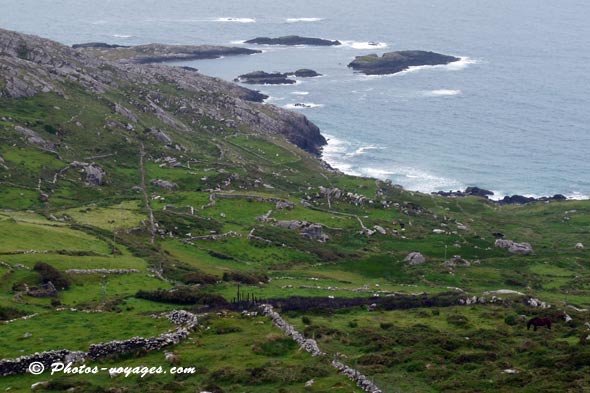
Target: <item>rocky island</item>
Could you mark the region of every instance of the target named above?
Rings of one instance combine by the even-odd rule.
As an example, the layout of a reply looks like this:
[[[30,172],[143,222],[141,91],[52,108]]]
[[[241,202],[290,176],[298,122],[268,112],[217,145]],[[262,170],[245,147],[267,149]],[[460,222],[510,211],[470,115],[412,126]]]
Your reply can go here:
[[[433,65],[444,65],[461,60],[459,58],[427,51],[413,50],[409,51],[403,51],[389,52],[385,53],[380,57],[376,54],[358,56],[347,66],[367,75],[375,75],[394,74],[406,70],[410,67],[414,66]]]
[[[262,71],[257,71],[241,75],[234,79],[234,81],[248,84],[270,84],[274,85],[285,84],[296,84],[295,80],[288,78],[293,76],[298,77],[316,77],[322,75],[313,70],[307,69],[300,69],[293,72],[281,73],[279,72],[269,73]]]
[[[74,44],[72,48],[85,53],[108,60],[127,62],[138,64],[157,63],[172,61],[182,61],[220,58],[224,56],[249,55],[259,53],[262,51],[244,48],[206,45],[179,45],[151,44],[132,46],[124,46],[101,43],[94,43]]]
[[[303,37],[295,35],[289,35],[276,38],[262,37],[258,37],[244,42],[250,44],[275,45],[295,46],[296,45],[325,46],[336,46],[341,45],[341,42],[336,40],[329,40],[317,38]]]

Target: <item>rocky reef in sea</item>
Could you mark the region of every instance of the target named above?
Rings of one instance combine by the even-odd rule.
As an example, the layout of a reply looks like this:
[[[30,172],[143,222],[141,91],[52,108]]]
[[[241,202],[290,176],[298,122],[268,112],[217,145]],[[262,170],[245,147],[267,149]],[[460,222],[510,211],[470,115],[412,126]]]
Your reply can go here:
[[[404,71],[411,67],[417,66],[434,65],[444,65],[461,60],[459,58],[428,51],[416,50],[411,50],[407,51],[397,51],[384,53],[381,57],[376,54],[358,56],[347,66],[354,70],[369,75],[377,75],[392,74]]]

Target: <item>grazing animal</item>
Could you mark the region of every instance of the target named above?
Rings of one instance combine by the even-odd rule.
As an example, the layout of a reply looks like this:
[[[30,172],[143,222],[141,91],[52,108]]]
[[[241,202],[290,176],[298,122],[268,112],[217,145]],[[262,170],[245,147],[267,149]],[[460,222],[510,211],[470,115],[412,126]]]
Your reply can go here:
[[[530,319],[527,324],[527,330],[529,330],[532,324],[533,327],[534,325],[534,331],[536,331],[538,326],[546,326],[547,328],[551,330],[551,326],[552,322],[550,318],[544,318],[537,317]]]

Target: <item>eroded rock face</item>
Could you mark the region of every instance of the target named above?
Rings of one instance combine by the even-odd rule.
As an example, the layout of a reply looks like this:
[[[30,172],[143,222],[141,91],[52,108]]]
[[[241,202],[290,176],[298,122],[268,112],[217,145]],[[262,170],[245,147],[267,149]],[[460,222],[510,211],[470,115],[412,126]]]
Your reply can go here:
[[[511,253],[516,254],[523,255],[527,255],[533,252],[533,248],[530,244],[525,242],[521,243],[518,243],[511,240],[503,239],[497,239],[495,242],[495,247],[506,249]]]
[[[424,256],[419,252],[411,252],[405,257],[404,262],[408,262],[408,264],[412,266],[422,264],[426,262],[426,260]]]
[[[373,75],[394,74],[406,70],[410,67],[414,66],[433,65],[442,65],[461,60],[459,58],[440,54],[434,52],[415,50],[409,51],[400,51],[384,53],[380,58],[377,54],[373,54],[362,56],[358,56],[347,66],[367,75]]]

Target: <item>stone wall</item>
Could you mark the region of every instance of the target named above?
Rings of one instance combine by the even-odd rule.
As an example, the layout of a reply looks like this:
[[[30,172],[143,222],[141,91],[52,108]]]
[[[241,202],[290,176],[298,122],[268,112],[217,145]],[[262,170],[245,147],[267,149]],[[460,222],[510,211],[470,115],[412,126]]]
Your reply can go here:
[[[274,311],[272,305],[264,304],[260,306],[263,314],[271,318],[274,325],[283,331],[286,335],[291,336],[293,340],[297,342],[302,348],[313,356],[320,356],[327,355],[319,347],[316,341],[312,339],[307,339],[292,326],[285,321],[280,315],[280,314]],[[358,371],[335,360],[330,364],[342,374],[347,376],[357,384],[363,391],[373,393],[383,393],[372,381]]]
[[[136,337],[126,340],[116,340],[104,343],[90,345],[88,352],[71,351],[66,349],[37,353],[13,359],[6,359],[0,360],[0,376],[4,376],[16,374],[22,374],[28,372],[29,365],[34,362],[39,362],[45,366],[45,369],[49,369],[52,363],[58,362],[69,363],[79,363],[89,360],[95,360],[138,350],[155,351],[170,345],[177,344],[186,339],[192,330],[197,324],[197,317],[192,313],[182,310],[176,310],[167,314],[167,318],[173,323],[180,326],[172,332],[164,333],[156,337],[146,338]]]

